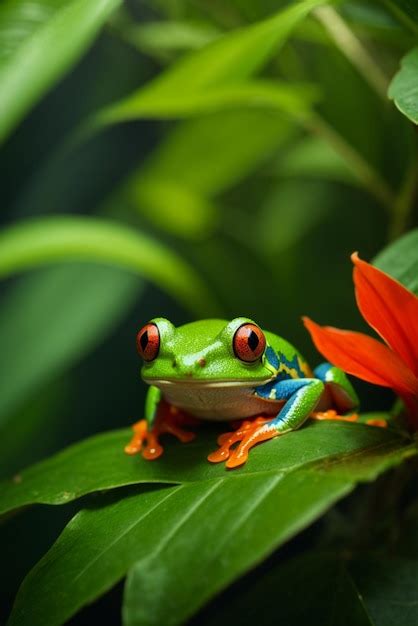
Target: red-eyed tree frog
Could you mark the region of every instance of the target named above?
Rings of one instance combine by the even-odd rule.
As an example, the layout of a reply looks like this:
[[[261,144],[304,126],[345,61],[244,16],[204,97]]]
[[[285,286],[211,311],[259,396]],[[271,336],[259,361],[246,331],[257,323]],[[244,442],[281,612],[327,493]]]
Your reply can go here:
[[[150,385],[145,404],[145,418],[133,425],[134,435],[124,452],[131,455],[142,451],[143,457],[150,460],[159,457],[163,451],[159,438],[162,433],[171,433],[184,442],[191,441],[196,435],[183,427],[199,420],[240,421],[237,430],[223,434],[218,438],[219,449],[208,456],[210,462],[225,461],[228,468],[233,468],[246,462],[250,448],[258,443],[297,429],[309,418],[354,420],[358,417],[354,412],[358,405],[358,398],[344,372],[328,363],[324,363],[312,371],[300,353],[286,340],[271,332],[264,331],[253,321],[243,316],[229,321],[214,319],[196,321],[176,328],[168,319],[154,318],[140,330],[137,336],[137,349],[144,362],[141,372],[143,380]],[[337,415],[343,413],[352,412],[348,417]]]

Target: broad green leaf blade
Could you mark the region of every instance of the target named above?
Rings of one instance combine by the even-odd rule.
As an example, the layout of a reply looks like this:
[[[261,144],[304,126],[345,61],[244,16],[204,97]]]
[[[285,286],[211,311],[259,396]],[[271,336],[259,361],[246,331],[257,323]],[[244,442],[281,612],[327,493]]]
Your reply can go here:
[[[114,324],[118,323],[138,295],[141,284],[138,278],[118,269],[90,265],[49,268],[35,275],[26,277],[3,299],[0,314],[0,342],[4,354],[8,354],[0,379],[0,425],[4,424],[35,390],[60,374],[101,340]]]
[[[399,110],[414,123],[418,125],[418,46],[408,53],[402,60],[400,69],[393,79],[389,87],[388,96],[392,99]]]
[[[377,255],[373,262],[378,267],[398,280],[414,293],[418,296],[418,229],[414,229],[390,245]]]
[[[218,308],[209,290],[191,266],[162,244],[128,226],[102,218],[87,217],[63,216],[52,218],[48,217],[29,220],[5,229],[0,236],[0,276],[8,276],[16,272],[63,260],[79,260],[100,262],[128,270],[155,283],[159,287],[165,290],[188,309],[204,317],[218,314]]]
[[[269,470],[255,471],[239,472],[222,472],[221,476],[165,489],[119,497],[110,504],[96,504],[77,515],[47,554],[27,577],[17,598],[10,624],[60,624],[66,621],[76,610],[94,599],[118,581],[135,564],[129,575],[125,596],[124,621],[130,626],[141,624],[180,624],[213,595],[319,516],[337,500],[352,490],[357,481],[369,480],[404,458],[406,447],[393,443],[380,443],[333,457],[280,469],[280,453]],[[318,433],[324,429],[308,428],[304,432]],[[357,430],[357,435],[367,433],[367,426]]]
[[[268,59],[283,44],[294,28],[313,8],[322,4],[324,0],[304,0],[284,9],[269,19],[227,34],[202,49],[187,56],[149,84],[135,92],[122,101],[107,108],[99,114],[98,120],[105,124],[144,116],[157,117],[168,117],[195,114],[199,112],[215,110],[221,107],[242,105],[246,101],[253,105],[258,103],[263,106],[284,106],[278,86],[276,94],[272,85],[244,84],[248,79],[257,72]]]
[[[30,109],[42,96],[79,58],[94,39],[101,27],[108,17],[120,4],[122,0],[36,0],[29,3],[18,0],[5,0],[0,9],[0,142],[4,140]]]
[[[71,446],[56,455],[25,470],[10,480],[0,483],[0,514],[34,503],[55,504],[65,503],[92,492],[139,483],[186,483],[245,474],[292,471],[304,465],[335,456],[355,454],[364,449],[389,451],[401,448],[405,442],[392,432],[359,424],[314,423],[297,431],[273,440],[254,449],[247,465],[234,472],[227,472],[222,464],[212,465],[206,459],[208,454],[216,448],[216,438],[219,428],[208,428],[199,433],[195,441],[185,446],[168,437],[164,455],[157,462],[148,462],[139,457],[127,457],[122,450],[132,435],[129,429],[97,435]],[[414,445],[404,449],[412,454],[415,450]]]
[[[156,94],[150,89],[141,91],[120,103],[112,106],[98,113],[95,119],[95,124],[112,124],[125,121],[144,118],[167,119],[194,116],[225,110],[231,110],[244,107],[276,110],[287,115],[291,119],[299,121],[308,116],[314,103],[318,98],[318,90],[311,85],[288,84],[283,82],[264,79],[216,86],[200,91],[186,92],[178,88],[168,96],[160,93]]]

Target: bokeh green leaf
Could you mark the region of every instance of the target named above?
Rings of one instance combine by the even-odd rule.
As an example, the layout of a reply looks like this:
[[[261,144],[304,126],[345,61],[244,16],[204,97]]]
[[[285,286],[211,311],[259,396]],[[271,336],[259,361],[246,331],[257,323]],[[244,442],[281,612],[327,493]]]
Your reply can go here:
[[[110,106],[99,113],[95,123],[111,123],[143,117],[173,117],[196,114],[245,105],[278,108],[296,116],[304,113],[309,106],[309,92],[298,92],[295,86],[282,85],[277,81],[248,81],[267,61],[272,54],[282,45],[295,27],[312,9],[323,3],[323,0],[304,0],[287,8],[268,19],[233,32],[224,36],[181,60],[156,79],[121,101]]]
[[[16,272],[63,260],[84,260],[100,262],[122,268],[154,282],[163,289],[174,296],[192,311],[206,316],[217,312],[217,306],[209,290],[191,266],[161,243],[137,231],[133,228],[104,218],[92,217],[61,216],[52,218],[46,217],[27,221],[4,230],[0,236],[0,276],[8,276]]]
[[[87,48],[111,13],[121,4],[121,0],[36,0],[29,3],[16,0],[6,0],[0,8],[0,142],[8,135],[30,109],[42,96],[77,60]]]
[[[8,354],[7,367],[0,378],[0,425],[4,424],[28,398],[37,389],[57,376],[99,342],[110,328],[118,322],[139,293],[141,284],[138,278],[114,268],[98,267],[90,265],[49,268],[32,276],[26,276],[3,301],[0,314],[0,340],[3,352]]]

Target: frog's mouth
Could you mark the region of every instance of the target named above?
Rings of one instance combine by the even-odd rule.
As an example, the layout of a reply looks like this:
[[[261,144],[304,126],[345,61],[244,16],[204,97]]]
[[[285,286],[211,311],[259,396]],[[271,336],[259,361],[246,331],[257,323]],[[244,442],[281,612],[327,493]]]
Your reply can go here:
[[[175,378],[163,378],[157,379],[144,377],[143,379],[147,384],[159,387],[184,386],[190,386],[194,388],[222,388],[237,387],[250,388],[266,384],[274,379],[274,377],[246,380],[242,380],[238,379],[234,380],[224,380],[220,379],[208,380],[200,380],[191,378],[185,378],[181,379]]]

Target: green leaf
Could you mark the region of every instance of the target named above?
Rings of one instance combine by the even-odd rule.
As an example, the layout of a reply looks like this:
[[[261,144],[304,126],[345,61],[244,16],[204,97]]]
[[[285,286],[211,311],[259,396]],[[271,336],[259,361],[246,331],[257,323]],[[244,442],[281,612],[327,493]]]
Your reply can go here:
[[[159,227],[185,237],[204,237],[215,226],[219,212],[211,199],[237,183],[268,158],[272,151],[289,136],[292,128],[282,117],[267,111],[251,110],[240,110],[214,114],[180,123],[174,129],[156,149],[146,163],[129,178],[124,193],[130,205]]]
[[[105,124],[111,124],[135,119],[146,118],[167,119],[194,116],[225,110],[230,110],[242,107],[257,108],[265,108],[279,111],[298,121],[309,115],[312,105],[318,98],[318,90],[311,85],[288,84],[283,82],[262,79],[233,84],[214,86],[207,90],[188,92],[184,91],[179,87],[169,95],[160,90],[156,93],[150,88],[144,89],[118,104],[113,105],[97,114],[95,121],[98,125]]]
[[[285,41],[297,24],[316,6],[323,4],[323,0],[305,0],[285,9],[268,19],[225,35],[202,49],[190,54],[154,80],[125,99],[103,110],[96,120],[102,123],[114,123],[119,121],[141,117],[169,117],[195,114],[240,105],[277,107],[297,115],[306,111],[306,94],[299,95],[293,88],[274,83],[245,82],[257,72]]]
[[[378,267],[398,280],[414,293],[418,296],[418,229],[414,229],[387,247],[374,258],[373,263]]]
[[[249,462],[242,470],[230,472],[219,466],[209,466],[201,452],[197,461],[196,444],[177,448],[177,463],[169,458],[176,450],[168,448],[161,462],[147,464],[139,459],[128,459],[140,479],[141,469],[171,481],[189,477],[182,485],[150,492],[134,491],[124,497],[115,492],[115,501],[94,503],[75,517],[51,549],[26,578],[18,595],[10,624],[62,624],[77,610],[100,595],[123,577],[130,568],[125,594],[124,621],[126,625],[182,623],[207,600],[321,515],[337,500],[350,492],[358,481],[372,480],[380,473],[416,452],[416,448],[388,431],[355,424],[316,424],[272,441],[254,450]],[[101,476],[101,461],[90,456],[88,473],[95,472],[98,480],[111,477]],[[43,474],[50,485],[60,480],[58,465]],[[114,456],[108,460],[108,474],[115,471]],[[67,469],[66,480],[69,488],[73,478]],[[73,458],[72,473],[81,463]],[[25,484],[26,478],[23,473],[18,487]]]
[[[250,462],[236,472],[227,472],[222,464],[212,465],[206,461],[207,455],[217,447],[214,429],[206,428],[191,444],[183,445],[171,439],[167,441],[166,451],[161,460],[154,463],[144,461],[140,456],[128,457],[122,451],[131,436],[131,431],[123,430],[105,433],[90,438],[71,446],[59,453],[23,471],[11,479],[0,483],[0,514],[31,504],[63,504],[89,493],[139,483],[175,484],[207,480],[221,477],[272,471],[281,472],[293,470],[314,462],[364,449],[402,449],[404,441],[389,431],[357,424],[315,423],[255,448],[251,453]],[[411,454],[415,450],[414,446],[406,448]]]
[[[418,47],[410,51],[401,61],[401,68],[393,78],[389,87],[388,96],[392,99],[399,110],[414,123],[418,125]]]
[[[50,268],[35,275],[26,277],[3,299],[0,314],[0,343],[7,358],[7,367],[0,378],[0,426],[38,389],[57,376],[100,341],[113,325],[117,323],[138,295],[140,284],[137,278],[114,268],[72,265],[64,267]]]
[[[193,268],[161,243],[125,225],[101,218],[89,217],[62,216],[28,220],[4,230],[0,236],[0,276],[8,276],[15,272],[30,269],[41,265],[64,260],[77,260],[101,262],[128,270],[154,282],[170,294],[188,309],[206,317],[218,312],[217,306],[207,288]]]
[[[5,0],[0,9],[0,141],[4,140],[30,109],[42,96],[79,58],[94,39],[103,24],[114,9],[120,4],[122,0],[36,0],[29,3],[18,0]]]

